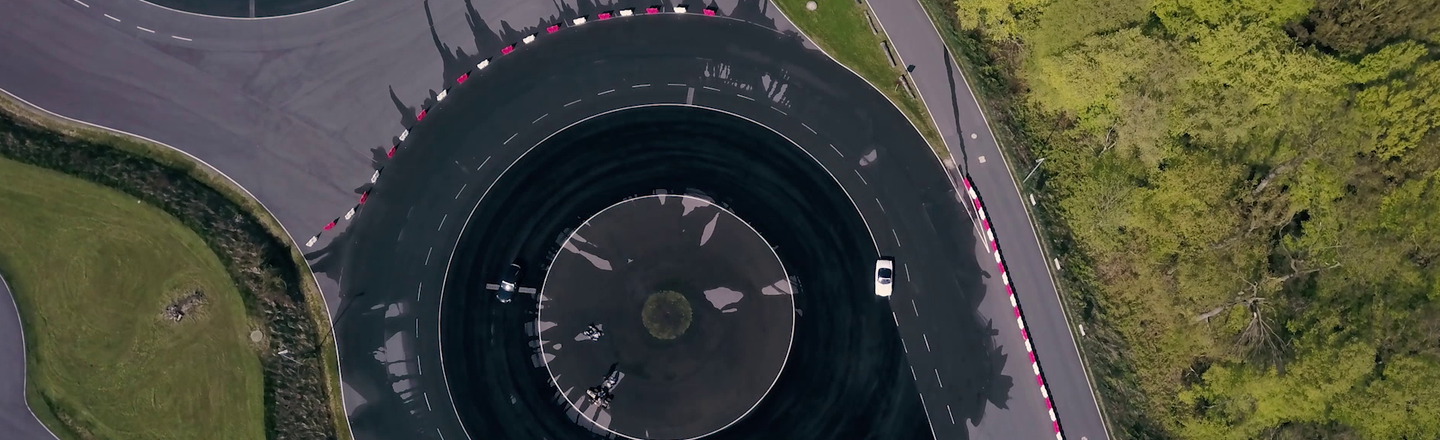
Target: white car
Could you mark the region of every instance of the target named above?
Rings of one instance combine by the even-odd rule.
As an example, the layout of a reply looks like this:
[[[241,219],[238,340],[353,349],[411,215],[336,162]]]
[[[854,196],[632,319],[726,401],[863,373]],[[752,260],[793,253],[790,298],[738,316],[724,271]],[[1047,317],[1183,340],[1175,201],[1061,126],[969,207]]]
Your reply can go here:
[[[889,258],[882,258],[876,260],[875,271],[875,294],[880,297],[887,297],[891,296],[893,285],[893,260]]]

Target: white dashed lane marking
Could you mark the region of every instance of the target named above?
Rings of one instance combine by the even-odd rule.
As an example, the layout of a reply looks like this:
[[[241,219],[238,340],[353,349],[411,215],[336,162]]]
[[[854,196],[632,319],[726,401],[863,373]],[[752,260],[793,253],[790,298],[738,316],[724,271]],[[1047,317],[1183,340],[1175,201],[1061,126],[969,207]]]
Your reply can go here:
[[[534,120],[533,119],[532,124],[538,123],[539,121],[544,119],[547,115],[548,117],[548,113],[547,113],[543,115],[542,115]]]
[[[437,231],[441,230],[443,227],[444,222],[448,219],[448,213],[442,216],[442,219],[437,227]]]
[[[597,96],[602,95],[603,95],[614,92],[616,90],[612,89],[608,89],[610,90],[603,91],[598,93]]]
[[[918,307],[913,299],[911,299],[912,307],[916,316],[918,317],[919,315],[918,311]],[[927,342],[927,347],[928,345],[928,340]]]
[[[750,101],[755,101],[755,99],[745,95],[736,93],[736,96],[743,98]]]
[[[944,388],[943,383],[941,380],[938,370],[939,369],[935,369],[934,371],[937,379],[937,383],[938,383],[940,388]]]
[[[713,91],[719,92],[721,90],[720,89],[707,86],[702,86],[703,89]]]
[[[116,22],[121,22],[121,19],[115,17],[108,14],[101,14],[108,18]]]
[[[806,124],[802,122],[801,125],[808,130],[812,132],[812,134],[819,134],[814,129],[810,127]]]
[[[788,117],[788,113],[778,108],[772,106],[771,109],[777,112],[778,112],[783,115],[787,115]]]
[[[881,204],[880,199],[876,198],[877,205],[879,206],[882,211],[882,213],[886,212],[885,207],[884,209],[882,202]],[[858,170],[857,173],[858,175]]]
[[[900,240],[898,237],[898,233],[896,233],[892,228],[892,234],[894,237],[897,243],[897,247],[904,247],[900,244]]]
[[[687,84],[681,83],[668,83],[667,86],[680,87],[687,87]]]
[[[955,419],[954,421],[953,413],[951,410],[949,405],[948,404],[946,405],[947,413],[950,418],[952,425],[955,424]]]
[[[422,282],[417,285],[417,296],[416,301],[418,302],[421,298],[421,294],[423,291],[423,282]]]
[[[835,153],[843,158],[845,156],[832,144],[830,144],[830,146]]]
[[[630,86],[633,88],[640,88],[649,87],[652,85],[648,83],[643,83],[645,84],[637,84]]]
[[[462,184],[462,186],[455,196],[454,200],[455,199],[458,200],[458,197],[461,195],[468,184]],[[477,166],[477,170],[479,169]]]
[[[567,107],[575,104],[581,102],[581,99],[578,99],[564,105],[564,107]]]
[[[84,7],[89,8],[90,6],[84,2],[80,0],[73,0],[76,2],[75,3],[79,4]]]
[[[928,342],[928,335],[922,333],[922,338],[924,341],[927,351],[927,352],[932,351]]]
[[[424,265],[428,266],[428,263],[430,259],[431,255],[433,251],[433,246],[427,250],[427,254],[425,260]],[[418,321],[417,323],[417,329],[418,327]]]
[[[905,271],[906,275],[907,282],[911,281],[910,274],[908,270],[908,264],[903,264],[902,262],[902,265]]]
[[[193,41],[192,39],[183,37],[177,36],[172,35],[171,38],[184,41]]]
[[[509,137],[504,143],[501,144],[503,145],[507,144],[517,136],[518,136],[518,132]]]
[[[150,33],[155,33],[155,31],[150,29],[145,28],[140,26],[136,26],[136,28],[142,31]]]
[[[490,160],[490,157],[488,156],[483,160],[481,165],[476,168],[477,171],[481,169],[484,165],[488,163],[488,160]],[[515,138],[514,137],[514,135],[512,135],[511,139]]]
[[[851,170],[855,172],[862,182],[862,184],[868,185],[868,183],[859,172],[858,170]]]

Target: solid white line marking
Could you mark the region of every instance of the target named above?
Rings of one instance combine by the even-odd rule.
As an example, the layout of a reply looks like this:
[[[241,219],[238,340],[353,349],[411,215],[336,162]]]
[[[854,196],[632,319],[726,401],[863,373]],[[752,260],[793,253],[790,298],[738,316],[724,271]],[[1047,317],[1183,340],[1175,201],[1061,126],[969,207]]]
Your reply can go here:
[[[73,0],[77,3],[87,8],[91,7],[90,6],[82,1],[78,0]]]
[[[614,92],[616,90],[612,89],[608,89],[610,90],[603,91],[598,93],[597,96],[599,95],[603,95]]]
[[[927,335],[922,333],[922,339],[924,340],[928,353],[928,351],[932,351],[929,344],[928,343],[928,337]],[[918,311],[917,314],[918,316]]]
[[[548,113],[546,113],[531,122],[534,124],[545,118],[547,115],[548,117]]]
[[[581,102],[581,99],[577,99],[577,100],[571,102],[564,105],[563,107],[567,107],[577,103]]]
[[[814,129],[810,127],[806,124],[802,122],[801,125],[808,130],[812,132],[812,134],[819,134]]]
[[[941,388],[944,388],[943,383],[939,374],[938,369],[935,369],[935,375],[937,379],[937,382]]]
[[[171,38],[184,41],[193,41],[192,39],[183,37],[177,36],[172,35]]]
[[[481,165],[476,168],[477,171],[481,169],[488,161],[492,157],[488,156],[483,160]],[[512,134],[512,140],[514,136]]]
[[[773,110],[782,114],[783,115],[788,115],[789,114],[782,110],[772,106],[772,110]]]
[[[121,19],[115,17],[108,14],[102,14],[106,17],[116,22],[121,22]]]
[[[444,223],[447,218],[448,220],[448,213],[443,216],[442,215],[442,219],[437,227],[437,231],[438,231],[442,228]]]
[[[507,144],[517,136],[518,136],[518,132],[514,134],[503,143],[501,144],[503,145]]]
[[[432,407],[429,399],[428,398],[428,393],[422,393],[423,396],[427,406],[427,410],[433,411],[433,407]],[[953,420],[953,415],[952,418]]]
[[[136,26],[137,29],[150,33],[156,33],[153,30],[138,26]]]
[[[455,199],[458,200],[458,197],[461,195],[468,184],[462,184],[462,186],[455,196]]]
[[[921,393],[920,398],[922,402],[922,410],[923,408],[927,419],[927,424],[932,432],[932,438],[936,439],[940,438],[936,433],[933,426],[933,421],[931,421],[923,396],[923,393]],[[912,371],[913,373],[913,366]]]
[[[742,94],[737,93],[736,96],[743,98],[750,101],[755,101],[755,99]]]
[[[427,250],[427,254],[425,260],[424,265],[428,266],[428,263],[430,259],[431,255],[433,251],[433,246]],[[417,322],[417,327],[418,325],[418,320]]]
[[[702,86],[703,89],[719,92],[720,90],[720,89],[707,86]]]
[[[953,417],[953,413],[951,410],[950,406],[948,404],[946,405],[947,413],[949,415],[952,425],[956,423]]]
[[[832,144],[830,144],[830,147],[839,155],[843,158],[845,156]]]
[[[892,235],[894,235],[894,237],[897,243],[897,247],[904,247],[900,244],[900,240],[898,237],[898,233],[896,233],[892,228]]]
[[[858,170],[853,170],[862,181],[862,184],[868,185],[868,183],[858,171]]]
[[[649,87],[652,85],[648,83],[643,83],[645,84],[637,84],[630,86],[633,88],[638,88]]]
[[[918,307],[913,299],[909,300],[912,304],[912,309],[913,309],[916,316],[918,317],[919,315],[918,311]],[[922,336],[923,338],[923,333]],[[927,343],[928,345],[928,340]]]

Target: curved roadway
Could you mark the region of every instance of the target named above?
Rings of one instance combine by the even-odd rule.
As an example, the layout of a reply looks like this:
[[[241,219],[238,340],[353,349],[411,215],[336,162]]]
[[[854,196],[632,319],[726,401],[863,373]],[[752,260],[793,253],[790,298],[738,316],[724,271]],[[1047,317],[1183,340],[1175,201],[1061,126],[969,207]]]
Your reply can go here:
[[[0,87],[56,113],[152,138],[178,147],[216,166],[255,194],[301,242],[355,203],[355,195],[365,189],[370,167],[384,165],[384,152],[399,129],[393,121],[408,125],[421,104],[415,97],[435,93],[474,61],[523,35],[505,21],[531,27],[602,10],[593,4],[565,5],[509,0],[476,7],[456,1],[423,4],[361,0],[297,17],[256,21],[208,19],[180,14],[130,0],[0,0],[7,13],[0,17]],[[941,438],[964,438],[967,420],[982,427],[979,436],[1045,438],[1031,428],[1049,424],[1043,405],[1007,385],[1023,369],[1023,341],[1014,327],[954,323],[953,315],[974,315],[979,304],[999,301],[990,289],[963,286],[954,274],[957,262],[899,253],[907,283],[933,278],[957,287],[900,293],[891,301],[899,312],[910,299],[913,312],[895,314],[922,395],[927,396],[926,413]],[[388,344],[404,341],[398,317],[411,311],[352,289],[338,298],[348,240],[344,224],[323,236],[310,256],[334,316],[345,326],[347,310],[368,317],[381,334],[338,332],[342,345],[374,353],[369,362],[348,355],[345,367],[347,409],[361,439],[394,423],[411,424],[421,417],[420,400],[409,398],[400,382],[410,362]],[[894,240],[916,233],[914,243],[961,243],[959,260],[971,265],[977,243],[964,222],[934,222],[931,217],[959,211],[950,183],[926,186],[894,185],[887,191],[869,190],[877,210],[898,203],[923,209],[897,219]],[[783,29],[791,27],[764,3],[720,4],[729,15]],[[871,149],[900,143],[891,135],[865,146],[836,144],[851,172],[859,172]],[[764,59],[771,47],[736,44],[726,54],[740,60]],[[934,157],[917,157],[876,162],[904,169],[934,167]],[[840,109],[811,104],[787,114],[824,120]],[[958,384],[941,376],[952,371],[958,376],[997,377],[993,381]],[[725,84],[724,69],[683,76]],[[985,306],[979,313],[1006,323],[1009,311]],[[764,79],[736,85],[745,93],[767,88]],[[899,201],[922,188],[931,188],[917,205]],[[701,88],[700,99],[726,99],[726,93]],[[850,183],[840,167],[836,173],[847,187],[870,177],[859,173]],[[799,126],[790,118],[787,135],[822,125]],[[426,413],[422,418],[444,426],[445,417]],[[625,47],[626,35],[602,50]],[[882,245],[884,227],[871,222]],[[624,83],[629,77],[589,78]],[[875,95],[863,84],[849,89]],[[991,401],[989,405],[964,405],[977,399]],[[381,371],[369,378],[355,370]],[[921,151],[923,143],[904,143]],[[536,71],[550,68],[537,60]]]
[[[24,335],[19,314],[12,294],[4,278],[0,275],[0,365],[4,366],[0,371],[0,432],[6,433],[6,437],[18,440],[51,440],[56,438],[40,421],[29,408],[26,396],[26,359]]]

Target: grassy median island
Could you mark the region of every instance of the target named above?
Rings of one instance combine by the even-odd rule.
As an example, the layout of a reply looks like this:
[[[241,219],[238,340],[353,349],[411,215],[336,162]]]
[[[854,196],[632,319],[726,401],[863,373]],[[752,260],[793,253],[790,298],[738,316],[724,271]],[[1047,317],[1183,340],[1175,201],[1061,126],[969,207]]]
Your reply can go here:
[[[216,256],[195,233],[164,212],[111,189],[45,169],[0,158],[0,232],[0,270],[11,284],[26,330],[30,406],[54,432],[66,438],[127,438],[172,439],[219,438],[247,439],[264,438],[263,373],[256,348],[248,343],[249,324],[241,297]],[[197,291],[204,295],[178,322],[164,316],[165,308]]]
[[[131,201],[161,210],[196,235],[217,259],[231,286],[238,295],[246,317],[244,330],[261,330],[261,339],[251,354],[262,370],[259,400],[263,411],[242,423],[259,423],[266,439],[350,439],[340,397],[338,363],[329,333],[321,330],[329,324],[325,304],[300,255],[281,227],[259,204],[218,173],[166,147],[119,136],[84,125],[53,118],[0,97],[0,157],[52,170],[120,191]],[[183,278],[166,278],[160,286],[174,289],[168,298],[179,299],[198,291],[205,296],[185,319],[210,317],[223,290],[210,290],[201,277],[186,285]],[[142,355],[127,360],[159,363],[159,355],[127,349]],[[42,320],[24,322],[41,335],[49,331],[40,329],[53,323]],[[185,402],[173,394],[153,393],[143,398]],[[172,438],[224,438],[232,432],[211,431],[203,435]],[[118,434],[117,438],[161,438],[138,432]],[[248,417],[235,410],[226,410],[215,417]],[[133,412],[126,415],[148,423],[144,414]],[[108,386],[123,386],[123,381],[113,377]],[[134,232],[112,225],[117,234]],[[118,276],[97,271],[100,278]],[[186,300],[182,306],[195,306],[197,302]],[[90,408],[61,408],[65,410],[86,411]],[[9,173],[4,174],[5,185],[10,185]],[[28,289],[29,281],[15,289]],[[72,283],[79,275],[70,274]]]
[[[897,87],[896,82],[904,72],[902,68],[892,65],[882,43],[885,39],[883,33],[877,35],[869,24],[864,7],[850,0],[825,0],[817,2],[817,10],[811,11],[806,9],[807,0],[776,0],[774,2],[797,27],[828,54],[875,86],[894,102],[917,128],[936,153],[943,158],[949,158],[949,153],[931,118],[920,99],[907,93],[905,86]]]

